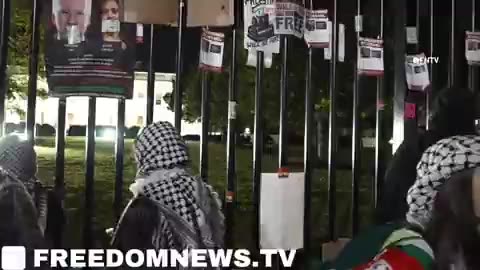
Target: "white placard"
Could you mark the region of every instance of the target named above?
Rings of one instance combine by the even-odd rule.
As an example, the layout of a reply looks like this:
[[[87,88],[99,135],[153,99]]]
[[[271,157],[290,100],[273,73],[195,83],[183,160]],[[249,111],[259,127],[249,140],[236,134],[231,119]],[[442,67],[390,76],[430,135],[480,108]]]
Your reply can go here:
[[[280,249],[295,250],[303,248],[304,201],[304,173],[290,173],[288,177],[282,178],[276,173],[264,173],[261,178],[260,203],[260,244],[262,249]]]
[[[330,40],[330,36],[328,26],[328,10],[306,10],[306,21],[305,25],[304,38],[307,45],[312,48],[328,48]]]
[[[215,72],[221,72],[223,64],[224,44],[224,39],[225,37],[223,33],[219,33],[208,31],[207,29],[203,29],[203,31],[201,39],[201,43],[199,65],[200,69]]]
[[[384,59],[383,44],[383,40],[379,39],[364,38],[360,37],[358,43],[358,50],[357,52],[358,56],[357,61],[357,65],[358,73],[362,75],[371,76],[379,76],[383,75],[384,71]]]
[[[274,23],[273,19],[275,11],[275,7],[272,2],[272,0],[252,0],[250,1],[244,1],[244,26],[245,24],[244,46],[246,50],[253,49],[273,53],[279,53],[280,49],[280,40],[278,35],[275,35]]]
[[[331,60],[331,52],[330,48],[332,47],[332,33],[333,35],[332,28],[332,23],[331,21],[327,21],[327,29],[329,37],[329,42],[328,47],[324,48],[324,59],[327,60]]]
[[[465,53],[466,59],[469,65],[480,65],[480,32],[471,32],[467,31],[466,34],[466,43],[465,45],[466,51]]]
[[[418,42],[417,32],[417,28],[415,27],[406,27],[406,32],[407,44],[417,44]]]
[[[137,26],[136,29],[136,39],[137,43],[143,43],[144,41],[144,33],[143,24],[139,24],[141,23],[135,25]]]
[[[236,114],[237,102],[233,101],[229,101],[228,104],[228,111],[229,119],[236,119]]]
[[[344,62],[345,56],[345,25],[343,24],[339,24],[339,34],[338,47],[339,45],[338,52],[338,61],[340,62]]]
[[[287,2],[275,2],[275,10],[273,18],[275,34],[280,35],[293,35],[299,38],[303,38],[305,27],[305,8],[297,3]]]
[[[424,59],[426,58],[424,53],[414,55],[407,55],[405,63],[406,77],[408,88],[409,90],[418,91],[424,91],[426,87],[430,85],[429,73],[428,68],[426,61],[419,61],[416,59]]]
[[[257,61],[257,51],[252,49],[248,51],[247,64],[247,66],[254,67],[256,67]],[[273,55],[272,53],[264,52],[264,67],[267,68],[271,68],[273,61]]]
[[[355,18],[355,30],[357,33],[361,33],[363,30],[363,16],[361,15],[356,15]]]
[[[120,32],[120,21],[118,20],[103,20],[102,23],[102,33],[116,33]]]

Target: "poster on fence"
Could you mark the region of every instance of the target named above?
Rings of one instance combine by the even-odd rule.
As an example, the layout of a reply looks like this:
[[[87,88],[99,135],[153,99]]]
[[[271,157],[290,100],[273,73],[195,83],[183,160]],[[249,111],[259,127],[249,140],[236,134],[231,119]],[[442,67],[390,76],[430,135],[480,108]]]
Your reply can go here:
[[[201,38],[201,43],[199,64],[199,68],[202,70],[214,72],[222,72],[224,48],[224,43],[225,35],[222,33],[213,32],[208,30],[204,28]]]
[[[282,177],[275,173],[263,173],[261,178],[260,197],[260,244],[263,249],[283,249],[294,250],[303,248],[304,199],[304,173],[291,173],[286,177]]]
[[[430,81],[428,67],[426,61],[419,61],[416,59],[425,59],[425,53],[413,55],[407,55],[405,65],[407,85],[409,90],[416,91],[423,91],[430,85]]]
[[[50,95],[58,97],[73,96],[96,96],[132,99],[134,80],[134,69],[136,61],[136,24],[128,24],[120,23],[119,16],[122,7],[114,0],[52,0],[48,27],[46,34],[45,59],[47,71],[47,79]]]
[[[245,49],[249,50],[253,49],[270,53],[279,53],[280,45],[279,35],[275,34],[274,20],[273,19],[275,11],[275,7],[272,3],[272,0],[249,0],[244,2],[244,29],[245,33],[244,40],[244,45]]]
[[[303,5],[295,2],[291,0],[287,1],[281,1],[277,0],[275,3],[275,10],[273,18],[274,22],[274,31],[276,35],[292,35],[297,37],[302,38],[304,34],[305,24],[305,9]]]
[[[327,29],[329,37],[329,41],[328,46],[324,48],[324,59],[327,60],[331,60],[331,56],[332,40],[333,40],[332,35],[333,35],[332,30],[332,23],[331,21],[327,21]]]
[[[383,44],[383,40],[379,39],[365,38],[360,37],[358,41],[358,56],[357,63],[358,73],[362,75],[371,76],[382,76],[384,72],[384,61]]]
[[[321,10],[306,10],[306,21],[305,25],[304,38],[307,45],[312,48],[328,48],[330,40],[330,35],[328,27],[328,10],[325,9]]]
[[[252,67],[256,67],[257,65],[257,51],[255,50],[248,50],[247,65],[248,66]],[[272,67],[273,59],[273,55],[272,53],[264,52],[264,67],[266,68],[270,68]]]
[[[177,26],[178,6],[178,0],[120,0],[124,7],[122,15],[123,22],[134,23],[153,24]],[[212,27],[221,27],[233,25],[234,21],[234,2],[230,0],[203,0],[199,1],[188,1],[187,6],[187,27],[194,27],[209,26]]]
[[[465,45],[466,51],[465,53],[466,59],[469,65],[480,65],[480,32],[471,32],[467,31],[466,34],[466,43]]]

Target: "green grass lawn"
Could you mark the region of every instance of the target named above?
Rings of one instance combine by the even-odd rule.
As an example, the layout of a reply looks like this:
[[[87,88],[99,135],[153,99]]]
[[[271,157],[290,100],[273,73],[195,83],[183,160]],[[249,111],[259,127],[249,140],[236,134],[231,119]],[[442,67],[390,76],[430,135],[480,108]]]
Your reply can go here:
[[[72,247],[81,247],[84,206],[85,159],[85,139],[68,137],[66,146],[65,169],[65,177],[67,193],[65,205],[68,212],[68,229],[66,235],[66,245]],[[100,232],[114,224],[113,204],[115,173],[114,142],[96,140],[95,177],[96,229]],[[237,152],[237,206],[235,222],[235,246],[249,248],[252,244],[252,173],[252,149],[238,147]],[[328,204],[327,174],[325,170],[315,170],[313,179],[312,202],[312,233],[314,247],[318,247],[327,234],[328,218]],[[351,179],[351,171],[337,171],[337,223],[338,233],[343,236],[348,236],[350,231]],[[222,144],[209,144],[209,181],[223,197],[226,179],[226,146]],[[53,185],[55,170],[55,143],[54,138],[38,138],[36,148],[39,158],[39,177],[45,182]],[[133,154],[133,143],[130,139],[125,143],[124,192],[125,203],[130,197],[128,187],[133,181],[136,169]],[[367,225],[370,219],[370,187],[372,177],[364,174],[361,180],[361,193],[360,191],[362,226]],[[276,172],[277,158],[275,154],[265,154],[263,162],[263,172]],[[191,143],[189,147],[193,162],[193,169],[197,172],[199,161],[199,143]],[[302,149],[295,148],[289,153],[292,157],[296,155],[301,157]],[[370,168],[372,164],[367,164],[366,168]],[[304,170],[297,167],[296,171]]]

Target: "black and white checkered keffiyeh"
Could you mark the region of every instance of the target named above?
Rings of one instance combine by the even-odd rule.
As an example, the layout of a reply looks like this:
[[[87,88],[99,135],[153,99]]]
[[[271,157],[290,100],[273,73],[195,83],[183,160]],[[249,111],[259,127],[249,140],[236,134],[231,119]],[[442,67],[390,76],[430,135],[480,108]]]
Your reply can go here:
[[[159,122],[148,126],[138,135],[135,152],[139,172],[138,177],[130,189],[135,196],[143,196],[152,200],[157,203],[161,219],[151,241],[156,248],[184,250],[190,248],[223,248],[224,219],[221,209],[221,204],[218,196],[211,187],[203,182],[200,177],[192,176],[185,168],[189,160],[187,147],[174,127],[169,122]]]
[[[421,160],[417,166],[417,180],[408,192],[407,201],[409,208],[407,215],[407,221],[425,228],[431,217],[431,213],[435,197],[439,189],[449,178],[453,173],[480,166],[480,136],[472,135],[466,136],[454,136],[439,141],[427,149],[422,156]]]

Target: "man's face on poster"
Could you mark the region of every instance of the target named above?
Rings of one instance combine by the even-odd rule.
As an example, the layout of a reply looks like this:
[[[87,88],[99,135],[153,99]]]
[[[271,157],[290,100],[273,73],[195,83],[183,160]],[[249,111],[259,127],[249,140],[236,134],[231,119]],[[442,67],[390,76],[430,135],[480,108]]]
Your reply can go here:
[[[88,19],[85,13],[86,4],[86,0],[59,0],[60,7],[57,14],[56,13],[57,19],[57,23],[58,31],[63,33],[67,31],[67,26],[77,26],[80,33],[83,34],[85,33],[87,24],[86,21]]]

